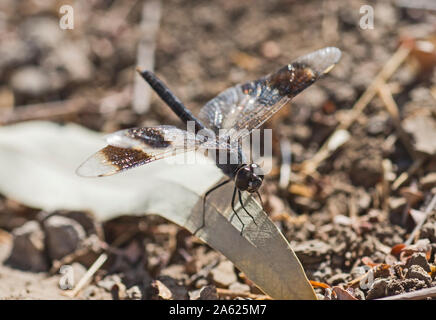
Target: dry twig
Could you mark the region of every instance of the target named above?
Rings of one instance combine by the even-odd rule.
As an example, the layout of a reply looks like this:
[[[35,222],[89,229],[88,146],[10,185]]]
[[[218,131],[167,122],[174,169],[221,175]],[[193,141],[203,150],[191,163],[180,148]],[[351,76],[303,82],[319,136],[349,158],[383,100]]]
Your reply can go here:
[[[92,277],[100,268],[106,261],[108,257],[107,253],[102,253],[99,257],[80,280],[73,290],[64,293],[67,295],[71,297],[75,297],[83,288],[89,281]]]
[[[378,93],[388,112],[392,118],[398,135],[401,141],[409,154],[412,158],[412,159],[416,160],[416,154],[413,146],[411,142],[409,137],[402,127],[401,122],[399,111],[396,103],[392,96],[392,92],[387,84],[381,84],[378,90]]]
[[[407,245],[411,245],[414,240],[417,234],[422,227],[427,218],[431,212],[432,212],[436,205],[436,195],[434,195],[431,201],[424,211],[425,216],[424,217],[415,227],[411,234],[410,234],[408,239],[406,240],[404,244]]]
[[[10,111],[0,114],[0,125],[6,125],[24,121],[48,119],[52,119],[58,117],[63,117],[75,114],[87,107],[89,107],[90,103],[87,99],[79,98],[69,100],[35,104],[15,107]]]
[[[429,298],[436,297],[436,287],[430,287],[432,288],[427,288],[411,292],[409,292],[392,296],[381,298],[376,300],[421,300]]]
[[[140,24],[141,32],[141,37],[138,45],[137,54],[137,66],[144,70],[153,70],[154,66],[154,54],[156,45],[155,42],[156,34],[159,28],[161,12],[161,4],[160,0],[147,0],[143,5],[141,25]],[[143,113],[148,110],[151,92],[150,88],[145,85],[140,75],[135,73],[134,83],[133,108],[136,113]]]
[[[234,298],[239,297],[252,299],[257,300],[272,300],[272,298],[267,295],[256,294],[243,292],[235,292],[228,289],[218,288],[217,289],[217,294],[222,297],[227,297]]]
[[[406,172],[404,172],[393,182],[392,186],[392,190],[396,190],[404,183],[408,180],[410,176],[414,174],[421,166],[426,159],[426,156],[421,156],[417,157],[417,158],[409,168]]]

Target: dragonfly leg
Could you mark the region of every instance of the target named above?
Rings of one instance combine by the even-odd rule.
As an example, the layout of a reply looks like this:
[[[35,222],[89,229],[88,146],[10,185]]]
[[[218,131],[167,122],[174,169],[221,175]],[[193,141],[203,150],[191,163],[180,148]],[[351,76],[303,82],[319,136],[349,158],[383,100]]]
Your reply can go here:
[[[257,226],[257,224],[254,218],[248,211],[245,207],[242,201],[242,197],[241,192],[242,191],[238,190],[239,202],[244,211],[250,216],[256,226]]]
[[[230,179],[228,179],[218,184],[207,191],[203,197],[203,204],[202,219],[202,223],[200,227],[195,230],[194,235],[205,226],[205,222],[206,204],[206,199],[208,195],[217,189],[223,186],[232,180]]]
[[[256,191],[256,193],[259,199],[260,203],[262,207],[262,210],[265,211],[264,204],[263,202],[260,194],[259,191]]]
[[[241,222],[242,226],[240,233],[241,237],[245,226],[245,225],[237,213],[235,209],[236,189],[237,190],[236,186],[235,186],[233,194],[231,203],[232,209],[234,214],[233,214],[231,219],[229,220],[231,221],[233,217],[233,216],[237,215],[236,216],[240,222]]]

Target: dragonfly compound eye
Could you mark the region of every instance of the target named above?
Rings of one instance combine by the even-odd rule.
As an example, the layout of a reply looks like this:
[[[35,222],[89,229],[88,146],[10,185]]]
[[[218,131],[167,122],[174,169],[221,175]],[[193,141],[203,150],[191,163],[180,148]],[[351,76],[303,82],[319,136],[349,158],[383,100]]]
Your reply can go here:
[[[250,164],[252,165],[246,165],[239,169],[236,175],[235,183],[237,188],[242,191],[247,191],[251,193],[255,192],[259,189],[262,184],[263,179],[263,175],[257,174],[257,165]]]

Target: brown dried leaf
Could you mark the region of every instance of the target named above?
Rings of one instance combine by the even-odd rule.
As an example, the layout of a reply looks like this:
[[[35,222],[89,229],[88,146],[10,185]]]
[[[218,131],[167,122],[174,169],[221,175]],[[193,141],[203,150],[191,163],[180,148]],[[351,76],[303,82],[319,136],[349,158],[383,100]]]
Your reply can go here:
[[[213,185],[223,177],[223,173],[213,163],[204,157],[205,165],[183,166],[176,162],[157,161],[119,175],[97,179],[85,179],[77,176],[74,171],[84,159],[104,145],[100,135],[73,124],[61,126],[49,122],[33,121],[0,128],[0,192],[7,197],[15,199],[26,205],[50,211],[58,209],[81,210],[92,210],[98,219],[107,220],[128,213],[132,215],[157,214],[192,232],[198,229],[202,221],[202,195]],[[276,299],[317,299],[313,289],[308,281],[300,262],[282,233],[263,211],[261,206],[254,198],[244,194],[243,199],[246,210],[252,214],[252,220],[239,205],[236,209],[245,227],[241,236],[242,223],[237,219],[232,219],[233,212],[229,201],[222,201],[231,197],[233,186],[229,184],[209,195],[206,211],[206,224],[196,235],[209,245],[226,256],[238,269],[242,271],[267,294]]]
[[[335,285],[332,289],[338,300],[358,300],[357,298],[352,295],[352,294],[340,287],[336,286]]]
[[[430,243],[428,239],[419,239],[415,244],[407,246],[401,250],[400,259],[401,261],[406,262],[409,256],[410,256],[414,253],[419,252],[424,252],[426,255],[427,260],[429,260],[431,256],[431,252],[432,248]]]
[[[393,246],[391,250],[391,254],[396,257],[399,257],[402,251],[406,246],[405,244],[401,243],[402,244],[397,244]]]

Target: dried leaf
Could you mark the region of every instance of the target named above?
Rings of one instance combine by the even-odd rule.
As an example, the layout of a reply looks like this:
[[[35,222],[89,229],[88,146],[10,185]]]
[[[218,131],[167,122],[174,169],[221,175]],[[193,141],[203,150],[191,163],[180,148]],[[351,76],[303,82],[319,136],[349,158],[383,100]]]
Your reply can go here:
[[[391,254],[397,257],[399,257],[399,256],[401,252],[406,246],[405,244],[396,244],[398,245],[394,245],[391,250]]]
[[[39,208],[49,211],[58,209],[77,210],[90,210],[101,220],[109,219],[121,214],[158,214],[193,232],[201,225],[202,209],[202,194],[222,177],[222,173],[213,163],[189,165],[169,164],[164,159],[118,175],[98,179],[82,178],[75,175],[75,170],[82,161],[104,145],[100,135],[73,124],[61,126],[48,122],[35,121],[0,128],[0,192],[7,197],[32,207]],[[208,203],[206,215],[206,226],[196,234],[210,246],[224,254],[239,269],[269,296],[278,299],[317,299],[313,289],[308,281],[301,265],[289,244],[274,224],[261,209],[260,205],[251,198],[244,197],[245,207],[253,216],[257,225],[238,206],[238,212],[245,224],[244,235],[240,235],[241,225],[237,218],[231,219],[232,213],[230,206],[232,187],[230,183],[226,188],[221,188],[211,194]]]
[[[341,287],[335,286],[332,289],[334,293],[335,293],[338,300],[358,300],[357,298],[352,295],[346,290],[342,289]]]
[[[427,260],[429,260],[431,256],[431,252],[432,248],[429,240],[427,239],[419,239],[415,244],[406,246],[406,247],[401,250],[400,259],[401,261],[405,262],[408,258],[410,256],[414,253],[419,252],[424,252],[426,255]]]
[[[436,65],[436,37],[430,37],[427,39],[421,39],[413,40],[413,48],[411,52],[411,58],[416,60],[418,63],[422,72],[427,72],[433,69]]]
[[[417,151],[433,155],[436,153],[436,121],[429,115],[413,115],[403,120],[403,124],[404,130],[413,136],[414,140],[414,146]]]
[[[409,212],[415,223],[415,225],[417,225],[421,223],[426,219],[427,215],[426,213],[419,210],[411,209]]]

